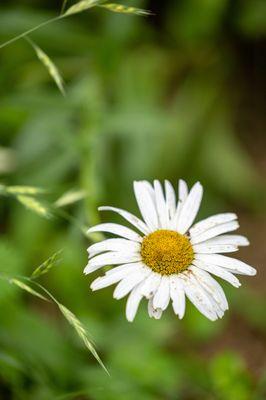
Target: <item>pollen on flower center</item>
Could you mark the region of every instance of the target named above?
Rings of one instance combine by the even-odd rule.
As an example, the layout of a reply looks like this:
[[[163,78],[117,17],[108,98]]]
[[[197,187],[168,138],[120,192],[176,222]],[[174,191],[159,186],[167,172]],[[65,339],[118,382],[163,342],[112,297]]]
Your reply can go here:
[[[145,264],[155,272],[165,275],[175,274],[183,271],[190,265],[194,258],[194,252],[189,240],[187,237],[175,231],[169,230],[158,230],[146,236],[143,240],[141,250],[141,255]]]

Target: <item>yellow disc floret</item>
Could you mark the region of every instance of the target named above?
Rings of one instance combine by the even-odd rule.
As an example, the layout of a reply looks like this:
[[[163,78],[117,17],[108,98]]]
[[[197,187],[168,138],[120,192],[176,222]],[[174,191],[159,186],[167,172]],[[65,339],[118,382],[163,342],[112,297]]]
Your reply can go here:
[[[141,248],[141,255],[144,263],[154,271],[162,275],[176,274],[185,270],[190,265],[194,258],[194,254],[192,246],[188,238],[185,236],[175,231],[169,230],[158,230],[144,237]]]

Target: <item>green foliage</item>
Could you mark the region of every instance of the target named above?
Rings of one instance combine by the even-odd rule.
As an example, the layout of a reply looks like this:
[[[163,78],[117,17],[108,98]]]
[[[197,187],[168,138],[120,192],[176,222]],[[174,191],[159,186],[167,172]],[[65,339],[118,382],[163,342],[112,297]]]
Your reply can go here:
[[[132,190],[133,179],[168,179],[175,183],[180,176],[190,181],[201,180],[206,191],[200,215],[234,210],[240,214],[241,234],[246,231],[253,246],[240,256],[261,269],[263,263],[265,186],[262,175],[264,163],[260,88],[260,63],[261,45],[265,39],[265,8],[262,1],[231,2],[224,0],[188,0],[163,2],[125,1],[120,11],[109,3],[86,2],[96,6],[69,16],[79,1],[65,1],[59,16],[60,3],[34,2],[20,0],[12,3],[4,2],[0,7],[0,44],[33,29],[30,39],[50,57],[47,67],[56,66],[64,79],[67,97],[61,96],[48,73],[25,40],[19,40],[1,49],[0,84],[0,172],[1,176],[0,197],[1,228],[0,253],[1,275],[13,278],[13,284],[0,279],[0,397],[5,399],[32,400],[74,399],[117,400],[131,399],[150,400],[168,399],[197,400],[261,400],[265,398],[265,337],[264,298],[265,280],[262,273],[250,283],[243,279],[243,288],[232,290],[223,282],[230,308],[222,321],[211,323],[189,304],[184,321],[177,320],[170,309],[160,321],[149,320],[144,301],[134,324],[128,324],[124,315],[125,301],[113,301],[111,288],[92,294],[88,287],[94,276],[85,277],[82,272],[87,260],[86,247],[103,236],[86,236],[87,227],[107,218],[98,214],[97,205],[111,205],[137,212]],[[110,378],[88,353],[86,346],[96,356],[92,339],[83,332],[89,332],[96,341]],[[33,278],[40,278],[44,288],[56,298],[56,306],[27,292],[33,290],[48,298],[48,294],[35,284]],[[154,15],[143,18],[134,16],[135,11],[147,9]],[[131,17],[122,11],[135,10]],[[253,80],[254,68],[259,76]]]
[[[212,361],[210,370],[213,378],[214,390],[219,393],[220,399],[224,399],[233,400],[233,399],[246,400],[251,399],[253,395],[253,391],[251,381],[246,371],[242,361],[240,357],[232,353],[223,353],[225,354],[219,355]]]

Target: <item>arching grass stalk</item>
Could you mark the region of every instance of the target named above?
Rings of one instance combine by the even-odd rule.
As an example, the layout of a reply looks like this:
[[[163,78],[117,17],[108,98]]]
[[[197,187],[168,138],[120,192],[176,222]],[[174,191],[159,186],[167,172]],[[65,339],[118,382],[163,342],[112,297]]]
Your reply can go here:
[[[59,20],[65,17],[65,15],[63,14],[45,21],[34,27],[26,31],[11,39],[0,45],[0,49],[4,48],[4,47],[17,41],[20,39],[24,38],[28,35],[45,26],[51,23]]]
[[[20,39],[25,37],[39,29],[53,22],[55,22],[64,18],[87,10],[96,6],[103,7],[113,12],[118,13],[137,15],[151,15],[152,13],[147,10],[143,10],[135,7],[131,7],[125,6],[121,4],[112,3],[108,3],[107,0],[82,0],[75,4],[71,6],[65,11],[66,3],[67,5],[67,0],[64,0],[62,6],[60,15],[43,22],[36,26],[20,34],[0,45],[0,49],[1,49],[12,43],[13,43]]]
[[[10,44],[22,38],[24,38],[30,34],[43,27],[53,22],[55,22],[71,15],[84,11],[97,5],[104,2],[103,0],[83,0],[79,2],[70,7],[63,13],[55,17],[43,22],[36,26],[28,30],[9,40],[1,45],[0,44],[0,49],[1,49]],[[64,12],[64,10],[66,3],[66,1],[65,1],[62,8]]]
[[[92,354],[97,361],[108,375],[110,375],[108,371],[100,357],[97,352],[92,341],[89,337],[89,335],[87,331],[80,320],[76,316],[75,314],[62,304],[53,296],[51,292],[47,290],[44,286],[40,284],[30,277],[20,276],[11,277],[0,274],[0,279],[4,280],[10,284],[15,285],[21,289],[34,296],[38,298],[48,302],[52,301],[58,308],[62,314],[68,322],[74,329],[86,347]],[[36,290],[31,287],[31,285],[37,286],[35,287],[39,289],[45,294],[43,294]],[[34,271],[32,275],[34,277]]]

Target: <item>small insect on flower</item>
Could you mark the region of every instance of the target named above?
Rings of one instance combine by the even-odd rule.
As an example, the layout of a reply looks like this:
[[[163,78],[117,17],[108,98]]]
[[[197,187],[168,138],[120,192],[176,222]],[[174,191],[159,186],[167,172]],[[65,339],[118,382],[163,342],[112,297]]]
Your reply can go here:
[[[139,231],[139,234],[127,227],[113,223],[104,223],[90,228],[89,232],[106,232],[121,237],[107,239],[92,245],[88,248],[89,260],[84,272],[88,274],[106,265],[117,265],[92,282],[91,289],[98,290],[113,284],[117,284],[114,293],[114,298],[120,299],[129,294],[126,307],[126,316],[129,321],[133,321],[142,297],[148,299],[148,310],[149,316],[159,319],[171,301],[174,312],[181,319],[185,312],[185,295],[205,317],[213,321],[221,317],[228,308],[227,299],[221,286],[210,274],[218,276],[238,288],[240,283],[235,274],[248,275],[256,275],[256,270],[252,267],[239,260],[218,253],[228,253],[237,251],[239,246],[249,246],[248,240],[243,236],[228,233],[234,231],[239,227],[236,214],[232,213],[216,214],[193,225],[200,206],[203,192],[202,186],[198,181],[189,192],[187,185],[183,180],[179,180],[179,191],[177,200],[173,186],[166,180],[163,188],[159,181],[155,180],[153,186],[147,181],[134,182],[134,189],[135,195],[143,221],[130,213],[121,209],[112,207],[99,207],[100,211],[112,211],[119,214]]]

